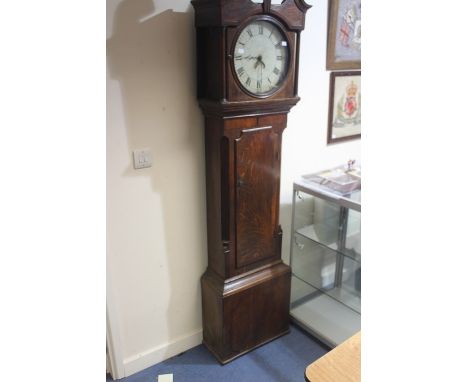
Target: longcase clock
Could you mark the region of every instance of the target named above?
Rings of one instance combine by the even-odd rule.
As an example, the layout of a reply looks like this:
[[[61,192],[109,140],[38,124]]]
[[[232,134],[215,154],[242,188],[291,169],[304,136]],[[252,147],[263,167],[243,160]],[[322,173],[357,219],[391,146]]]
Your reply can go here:
[[[305,15],[309,7],[303,0],[285,0],[278,6],[267,0],[260,4],[247,0],[193,0],[197,33],[197,68],[199,104],[205,116],[205,137],[208,238],[208,267],[202,278],[203,330],[203,342],[221,363],[225,363],[289,331],[289,309],[291,269],[281,261],[282,230],[279,224],[280,169],[282,132],[286,127],[288,113],[297,102],[300,32],[304,29]]]

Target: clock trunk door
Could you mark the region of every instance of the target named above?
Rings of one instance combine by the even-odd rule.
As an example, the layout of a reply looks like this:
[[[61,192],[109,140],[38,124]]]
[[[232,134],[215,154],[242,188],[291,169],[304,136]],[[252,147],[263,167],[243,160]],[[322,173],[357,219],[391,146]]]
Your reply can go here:
[[[279,187],[279,135],[270,127],[266,127],[248,130],[244,130],[235,143],[236,176],[237,180],[236,227],[236,266],[239,268],[265,259],[275,255],[275,246],[274,236],[277,225],[278,214],[277,207]]]

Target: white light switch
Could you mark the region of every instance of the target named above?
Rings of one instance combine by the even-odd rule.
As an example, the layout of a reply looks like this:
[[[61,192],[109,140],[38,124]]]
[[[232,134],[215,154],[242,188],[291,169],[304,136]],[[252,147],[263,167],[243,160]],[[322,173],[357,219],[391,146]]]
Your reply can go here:
[[[137,150],[133,151],[134,167],[136,169],[146,168],[152,166],[152,154],[150,150],[151,149],[139,149],[141,150]]]

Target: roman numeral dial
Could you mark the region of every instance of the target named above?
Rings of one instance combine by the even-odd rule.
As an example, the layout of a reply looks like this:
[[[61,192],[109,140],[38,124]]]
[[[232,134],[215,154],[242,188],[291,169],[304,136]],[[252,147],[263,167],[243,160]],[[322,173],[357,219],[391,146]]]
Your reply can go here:
[[[289,59],[290,50],[288,40],[281,29],[275,23],[267,21],[260,20],[249,23],[237,36],[237,40],[234,43],[234,52],[232,61],[234,66],[234,75],[238,78],[240,86],[250,94],[266,96],[272,94],[282,86],[288,73]]]

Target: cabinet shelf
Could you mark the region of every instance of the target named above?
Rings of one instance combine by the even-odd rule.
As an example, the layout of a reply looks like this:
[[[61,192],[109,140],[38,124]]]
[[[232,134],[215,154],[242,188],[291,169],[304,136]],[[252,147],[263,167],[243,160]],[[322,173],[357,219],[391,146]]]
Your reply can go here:
[[[324,241],[319,232],[328,232],[329,228],[323,225],[319,224],[312,224],[296,230],[295,232],[299,235],[306,239],[312,240],[319,245],[326,247],[341,254],[342,255],[350,258],[360,263],[361,259],[360,248],[360,232],[348,234],[347,241],[347,247],[343,248],[338,248],[338,238],[334,241]]]

